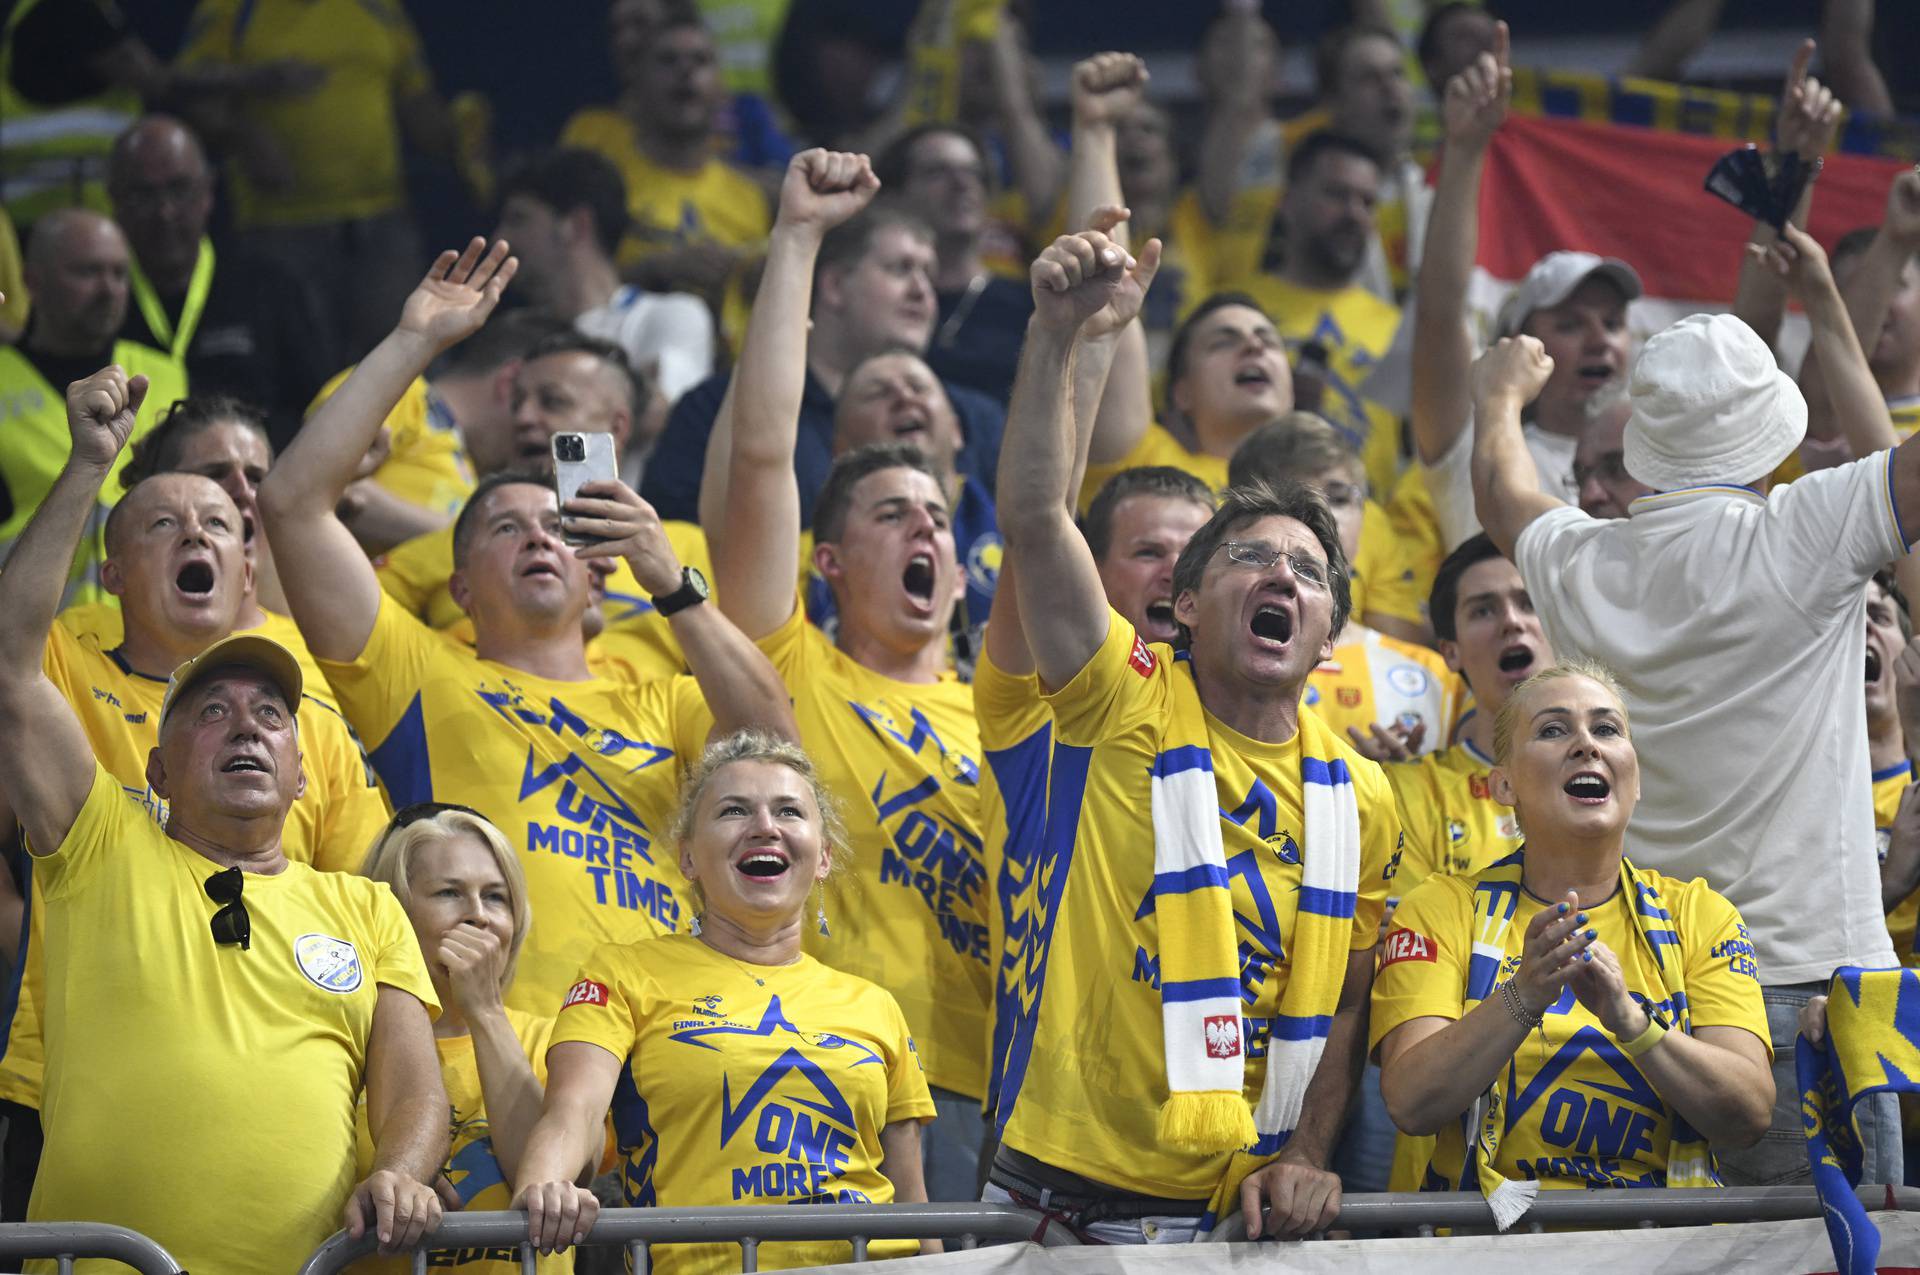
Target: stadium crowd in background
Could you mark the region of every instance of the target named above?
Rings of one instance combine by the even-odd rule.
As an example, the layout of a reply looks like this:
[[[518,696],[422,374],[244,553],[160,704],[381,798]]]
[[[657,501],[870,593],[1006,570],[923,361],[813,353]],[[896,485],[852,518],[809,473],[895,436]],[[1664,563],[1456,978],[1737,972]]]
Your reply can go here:
[[[1697,189],[1646,219],[1729,226],[1711,296],[1674,291],[1663,254],[1545,186],[1526,207],[1510,168],[1542,99],[1495,4],[1350,0],[1311,51],[1311,101],[1291,112],[1280,35],[1256,2],[1225,0],[1193,49],[1036,58],[1021,0],[921,0],[890,75],[880,20],[801,0],[747,22],[722,0],[610,0],[614,101],[573,100],[541,147],[495,155],[483,102],[442,96],[401,0],[199,0],[179,50],[159,56],[110,0],[17,0],[0,43],[0,822],[2,1219],[131,1225],[204,1273],[290,1269],[334,1229],[372,1230],[389,1259],[458,1209],[525,1208],[546,1275],[566,1272],[601,1207],[988,1200],[1035,1207],[1093,1243],[1314,1235],[1360,1190],[1482,1190],[1504,1229],[1541,1189],[1774,1184],[1807,1177],[1793,1039],[1837,967],[1920,966],[1920,653],[1907,603],[1920,579],[1920,168],[1837,154],[1896,106],[1870,55],[1872,4],[1828,0],[1818,36],[1784,46],[1765,171],[1809,178],[1735,221]],[[446,163],[477,212],[455,248],[425,257],[406,165]],[[1920,1184],[1920,1148],[1887,1094],[1859,1107],[1868,1181]],[[1721,6],[1678,0],[1645,37],[1636,66],[1674,75],[1713,30]],[[663,1247],[659,1270],[716,1271],[730,1249]],[[762,1250],[782,1265],[847,1260],[844,1244]],[[510,1251],[469,1250],[464,1270],[518,1270]]]

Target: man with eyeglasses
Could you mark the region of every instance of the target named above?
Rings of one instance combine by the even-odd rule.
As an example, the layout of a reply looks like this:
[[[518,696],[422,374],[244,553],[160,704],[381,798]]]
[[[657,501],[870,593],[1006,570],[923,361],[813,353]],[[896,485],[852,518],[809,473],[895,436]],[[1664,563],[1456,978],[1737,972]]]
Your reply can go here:
[[[515,270],[505,243],[474,240],[462,256],[444,252],[408,300],[397,325],[310,420],[260,488],[260,504],[293,613],[396,807],[424,800],[457,801],[480,810],[523,852],[532,906],[541,919],[522,951],[509,1005],[533,1013],[552,1014],[591,947],[686,930],[694,907],[674,857],[655,842],[677,805],[679,782],[711,732],[753,728],[794,735],[787,691],[765,657],[707,599],[706,579],[680,561],[653,511],[621,482],[593,482],[562,512],[549,476],[523,471],[496,472],[478,486],[451,530],[452,595],[473,621],[474,647],[447,640],[382,592],[374,569],[337,515],[337,502],[388,411],[435,357],[482,326]],[[588,562],[623,560],[671,629],[693,675],[630,682],[597,676],[589,666],[581,623],[589,602]]]
[[[1594,518],[1627,518],[1629,505],[1641,496],[1653,494],[1653,490],[1629,474],[1624,461],[1624,436],[1632,405],[1623,386],[1615,385],[1596,395],[1587,405],[1587,422],[1577,440],[1571,469],[1581,510]]]
[[[1002,527],[1025,635],[1055,727],[1046,840],[1036,872],[1026,969],[1033,1010],[1013,1031],[997,1113],[1004,1125],[987,1198],[1038,1203],[1103,1242],[1196,1239],[1237,1206],[1254,1234],[1301,1235],[1328,1224],[1339,1208],[1339,1180],[1327,1167],[1364,1058],[1365,1009],[1398,818],[1381,772],[1300,707],[1308,675],[1328,654],[1351,605],[1346,554],[1327,504],[1308,488],[1233,487],[1179,556],[1172,588],[1177,647],[1147,643],[1106,601],[1095,561],[1069,512],[1077,433],[1068,373],[1081,340],[1138,267],[1124,251],[1093,232],[1057,240],[1034,265],[1025,369],[1046,376],[1047,411],[1015,413],[1000,482]]]
[[[158,742],[167,677],[172,668],[240,629],[252,574],[243,533],[244,517],[219,484],[197,474],[161,472],[136,483],[108,516],[103,581],[120,606],[69,612],[42,633],[42,670],[77,715],[94,756],[158,825],[168,822],[168,802],[148,776],[148,758]],[[0,881],[0,912],[14,921],[2,928],[19,966],[14,992],[0,1012],[0,1109],[8,1118],[5,1172],[0,1178],[0,1218],[20,1220],[33,1179],[43,1073],[42,1023],[45,926],[39,876],[22,870],[19,880]],[[288,858],[326,870],[353,871],[385,820],[385,807],[356,740],[338,711],[323,699],[307,697],[303,737],[305,784],[289,813],[283,843]],[[0,576],[0,606],[31,605],[58,584],[12,568]],[[0,792],[0,843],[12,838],[15,815]],[[292,623],[279,617],[256,628],[292,633]],[[100,618],[111,618],[113,637],[100,633]],[[329,693],[315,673],[314,692],[322,698]]]
[[[308,785],[299,731],[302,673],[286,649],[253,634],[228,637],[175,667],[159,706],[157,743],[146,758],[146,780],[168,808],[164,826],[96,756],[84,725],[41,664],[67,561],[133,423],[148,382],[112,366],[68,388],[71,455],[0,580],[0,730],[17,743],[0,754],[0,784],[20,823],[45,900],[46,1143],[28,1215],[31,1221],[96,1221],[129,1227],[155,1238],[192,1270],[291,1270],[333,1229],[375,1230],[388,1250],[408,1246],[439,1220],[440,1205],[429,1185],[446,1147],[445,1106],[429,1018],[437,1000],[405,915],[388,890],[351,874],[320,872],[289,857],[287,815]],[[353,1113],[363,1085],[377,1147],[374,1171],[356,1186]],[[271,1208],[234,1209],[272,1182]]]
[[[310,283],[275,262],[208,234],[214,200],[214,176],[199,140],[184,123],[166,115],[150,115],[133,124],[116,140],[107,165],[107,190],[131,252],[128,282],[131,297],[121,337],[165,351],[184,364],[196,394],[225,393],[266,409],[272,443],[282,448],[297,429],[312,398],[340,362]]]

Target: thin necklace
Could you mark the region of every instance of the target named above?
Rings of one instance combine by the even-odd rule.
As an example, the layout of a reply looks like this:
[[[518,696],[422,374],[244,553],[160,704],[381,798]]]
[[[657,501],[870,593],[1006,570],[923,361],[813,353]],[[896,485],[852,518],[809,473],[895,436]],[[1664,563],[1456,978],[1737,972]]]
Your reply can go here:
[[[754,971],[759,969],[788,967],[799,964],[802,954],[798,954],[790,961],[784,962],[779,966],[763,966],[757,967],[744,962],[719,947],[703,932],[698,938],[711,950],[724,957],[736,965],[746,977],[752,978],[757,986],[765,986],[765,978]]]
[[[957,340],[961,328],[967,320],[989,280],[987,273],[983,271],[972,276],[962,297],[949,317],[941,326],[936,337],[936,344],[941,348],[951,348]]]

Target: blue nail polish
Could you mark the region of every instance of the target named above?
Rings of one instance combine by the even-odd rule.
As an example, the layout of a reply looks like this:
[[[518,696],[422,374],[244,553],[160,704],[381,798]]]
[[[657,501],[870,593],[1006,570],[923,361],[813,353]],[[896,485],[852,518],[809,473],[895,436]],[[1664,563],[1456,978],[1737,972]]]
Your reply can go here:
[[[1561,902],[1558,906],[1558,913],[1562,915],[1566,914],[1570,906],[1564,902]]]
[[[1592,958],[1592,953],[1589,951],[1583,951],[1581,954],[1581,959],[1586,962],[1591,962]]]
[[[1586,913],[1582,912],[1576,918],[1576,924],[1585,924],[1589,918]]]
[[[1585,936],[1590,940],[1597,939],[1597,931],[1593,929],[1588,929]]]

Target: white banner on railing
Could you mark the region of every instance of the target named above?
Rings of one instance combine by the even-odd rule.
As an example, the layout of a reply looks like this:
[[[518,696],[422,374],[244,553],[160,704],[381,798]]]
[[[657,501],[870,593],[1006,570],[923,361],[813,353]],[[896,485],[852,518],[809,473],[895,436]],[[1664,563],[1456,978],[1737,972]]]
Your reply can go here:
[[[1679,1228],[1273,1244],[1195,1244],[1174,1246],[1047,1248],[1019,1245],[885,1262],[886,1275],[1157,1275],[1189,1275],[1204,1270],[1372,1273],[1397,1275],[1414,1268],[1426,1275],[1539,1275],[1543,1270],[1602,1269],[1609,1275],[1736,1271],[1749,1275],[1797,1275],[1834,1271],[1834,1257],[1822,1222],[1809,1220]],[[1880,1270],[1920,1268],[1920,1216],[1885,1212],[1871,1215],[1882,1234]],[[816,1267],[817,1275],[842,1275],[854,1267]]]

